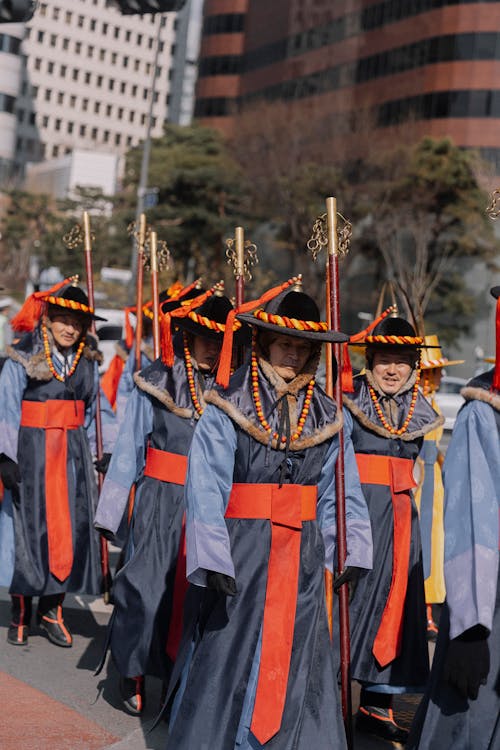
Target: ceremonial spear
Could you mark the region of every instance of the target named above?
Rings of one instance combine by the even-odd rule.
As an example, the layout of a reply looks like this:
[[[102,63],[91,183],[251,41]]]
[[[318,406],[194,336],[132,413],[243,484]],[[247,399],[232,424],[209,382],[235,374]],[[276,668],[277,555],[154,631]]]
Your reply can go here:
[[[87,287],[89,306],[95,310],[95,300],[93,278],[92,251],[92,242],[93,238],[90,227],[90,218],[88,212],[84,210],[83,217],[83,237]],[[106,539],[100,534],[101,567],[103,579],[103,600],[107,605],[110,600],[111,577],[109,563],[108,545]],[[96,397],[96,412],[95,416],[96,434],[96,456],[98,461],[102,460],[103,452],[102,423],[100,397],[100,385],[98,385]],[[73,249],[82,243],[82,228],[77,224],[63,239],[68,248]],[[100,493],[103,482],[103,475],[98,471],[98,488]],[[95,321],[91,320],[90,332],[96,337]]]
[[[237,226],[235,229],[235,236],[226,240],[226,251],[227,263],[232,266],[235,279],[235,307],[239,308],[244,302],[245,282],[249,282],[252,278],[250,268],[258,263],[257,252],[257,246],[248,240],[245,241],[243,227]]]
[[[312,237],[307,244],[315,260],[322,247],[327,247],[326,284],[326,310],[328,327],[333,330],[340,330],[340,305],[338,261],[340,255],[345,255],[348,251],[352,227],[350,223],[339,214],[344,223],[342,229],[338,233],[336,199],[329,196],[326,200],[326,213],[319,217],[314,224]],[[339,610],[342,706],[348,748],[353,748],[352,719],[352,704],[350,678],[350,641],[348,595],[348,587],[344,585],[339,588]],[[344,475],[344,437],[342,428],[339,432],[339,450],[336,468],[335,484],[336,488],[337,564],[339,575],[343,572],[347,554]],[[342,411],[342,345],[338,343],[333,345],[333,354],[337,362],[338,374],[334,385],[333,377],[332,344],[326,344],[326,391],[329,396],[335,398],[338,410]],[[330,632],[332,632],[333,606],[333,583],[331,574],[326,573],[326,593]]]

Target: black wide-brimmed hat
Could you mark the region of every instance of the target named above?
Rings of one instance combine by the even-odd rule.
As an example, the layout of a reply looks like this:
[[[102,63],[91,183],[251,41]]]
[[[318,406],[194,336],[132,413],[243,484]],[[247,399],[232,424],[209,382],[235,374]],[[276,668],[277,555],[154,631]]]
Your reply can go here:
[[[286,289],[267,303],[264,307],[260,307],[249,313],[242,313],[237,315],[237,319],[256,328],[273,332],[280,335],[287,335],[307,340],[316,343],[330,342],[335,343],[341,343],[349,341],[349,336],[339,331],[330,330],[325,322],[321,321],[319,309],[312,297],[303,292]]]
[[[79,278],[75,276],[58,283],[48,290],[32,293],[25,301],[18,313],[11,319],[10,324],[13,330],[18,332],[31,331],[37,326],[47,306],[58,307],[66,311],[71,312],[88,319],[104,321],[106,319],[96,315],[89,303],[87,295],[77,284]]]
[[[371,348],[382,348],[399,347],[419,349],[424,345],[424,341],[423,337],[417,335],[414,328],[406,319],[399,317],[389,317],[383,319],[370,333],[366,335],[362,341],[357,342],[358,346],[365,346]]]
[[[224,335],[226,322],[229,312],[234,308],[228,297],[220,293],[216,292],[198,307],[191,309],[187,316],[178,319],[173,316],[173,321],[178,328],[193,335],[213,340],[222,340]],[[239,324],[234,332],[234,344],[238,346],[250,344],[250,331],[246,325]]]

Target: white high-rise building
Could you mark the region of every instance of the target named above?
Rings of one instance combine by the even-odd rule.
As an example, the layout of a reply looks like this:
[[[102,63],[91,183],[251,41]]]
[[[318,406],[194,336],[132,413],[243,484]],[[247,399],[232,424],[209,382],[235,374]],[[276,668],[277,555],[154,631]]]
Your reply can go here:
[[[21,49],[23,64],[22,79],[16,105],[17,127],[14,161],[18,172],[22,173],[27,162],[55,159],[70,153],[75,149],[123,155],[125,151],[145,138],[151,97],[157,37],[160,33],[160,48],[152,114],[152,136],[160,136],[168,110],[172,60],[175,53],[176,13],[157,15],[123,15],[107,0],[49,0],[40,2],[33,18],[27,23]],[[0,31],[7,30],[11,25],[2,25]]]

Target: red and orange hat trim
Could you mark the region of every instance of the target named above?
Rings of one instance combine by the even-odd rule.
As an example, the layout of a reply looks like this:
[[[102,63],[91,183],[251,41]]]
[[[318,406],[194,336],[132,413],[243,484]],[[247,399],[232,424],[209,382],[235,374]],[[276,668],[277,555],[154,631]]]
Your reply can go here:
[[[306,321],[268,313],[261,308],[259,308],[252,313],[256,318],[266,323],[270,323],[281,327],[292,328],[296,330],[306,331],[321,332],[329,330],[327,322]]]
[[[47,303],[93,314],[94,310],[76,302],[57,297],[57,292],[63,288],[78,281],[78,276],[71,276],[56,284],[48,290],[33,293],[28,296],[18,313],[10,320],[10,324],[13,330],[17,332],[28,332],[33,331],[38,324],[43,313]]]

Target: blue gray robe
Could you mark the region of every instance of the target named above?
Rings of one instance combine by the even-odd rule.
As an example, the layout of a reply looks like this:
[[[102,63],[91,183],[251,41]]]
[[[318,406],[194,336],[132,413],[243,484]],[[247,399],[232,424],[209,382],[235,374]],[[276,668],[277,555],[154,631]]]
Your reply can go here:
[[[430,683],[415,718],[408,747],[423,750],[438,748],[442,750],[498,750],[500,746],[500,590],[499,567],[500,455],[500,395],[491,389],[493,371],[474,379],[461,392],[467,402],[459,412],[443,468],[445,491],[445,566],[446,600],[442,615]],[[478,698],[470,701],[460,696],[456,690],[441,679],[448,642],[479,623],[489,630],[490,670],[486,685],[480,687]]]

